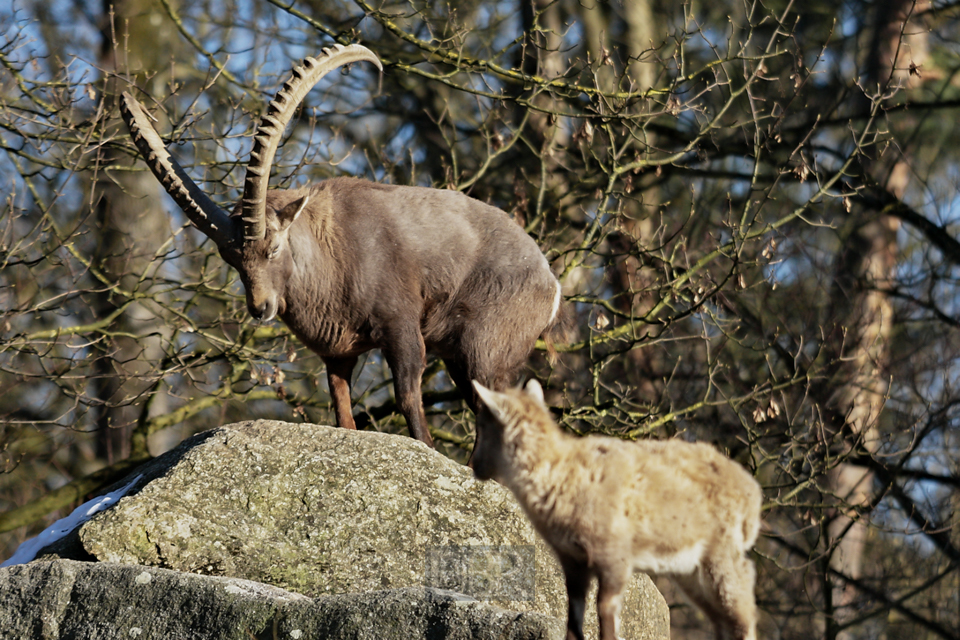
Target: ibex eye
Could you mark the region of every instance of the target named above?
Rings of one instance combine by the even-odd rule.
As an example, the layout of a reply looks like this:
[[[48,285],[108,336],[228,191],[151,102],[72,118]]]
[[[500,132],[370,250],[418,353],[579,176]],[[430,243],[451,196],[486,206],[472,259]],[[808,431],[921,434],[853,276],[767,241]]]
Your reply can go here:
[[[281,252],[281,248],[282,247],[279,246],[272,248],[269,254],[268,255],[268,259],[274,259],[278,257]]]

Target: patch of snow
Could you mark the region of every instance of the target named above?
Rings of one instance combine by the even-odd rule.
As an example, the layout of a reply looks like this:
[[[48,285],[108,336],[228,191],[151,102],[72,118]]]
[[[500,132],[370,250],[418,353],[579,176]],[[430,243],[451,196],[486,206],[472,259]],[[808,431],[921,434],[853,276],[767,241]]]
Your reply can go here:
[[[0,564],[0,567],[4,567],[27,563],[35,559],[37,553],[45,547],[64,537],[73,530],[87,521],[95,514],[107,508],[118,501],[141,479],[142,475],[137,475],[134,479],[116,491],[95,498],[79,506],[68,516],[57,521],[35,537],[24,541],[10,558]]]

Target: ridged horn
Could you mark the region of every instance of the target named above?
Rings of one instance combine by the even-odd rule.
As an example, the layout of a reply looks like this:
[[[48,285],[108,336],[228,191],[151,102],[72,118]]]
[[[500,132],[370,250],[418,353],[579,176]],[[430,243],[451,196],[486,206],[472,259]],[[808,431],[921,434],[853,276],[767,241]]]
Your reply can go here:
[[[203,193],[166,149],[163,141],[138,101],[127,92],[123,92],[120,101],[120,111],[135,143],[146,163],[170,195],[198,229],[213,240],[220,248],[225,248],[235,243],[233,224],[229,214]]]
[[[365,60],[373,63],[382,71],[382,66],[376,54],[361,45],[337,45],[324,49],[319,58],[307,57],[292,70],[292,76],[282,87],[268,106],[258,126],[245,178],[241,207],[244,241],[259,240],[265,236],[266,220],[266,196],[272,163],[283,133],[301,102],[317,82],[331,71],[345,64]]]

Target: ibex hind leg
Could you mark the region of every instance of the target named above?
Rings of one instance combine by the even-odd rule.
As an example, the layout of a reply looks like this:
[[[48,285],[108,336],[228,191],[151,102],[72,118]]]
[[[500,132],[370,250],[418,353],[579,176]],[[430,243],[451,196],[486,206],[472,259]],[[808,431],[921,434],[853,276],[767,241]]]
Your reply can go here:
[[[492,359],[474,356],[470,358],[470,362],[466,363],[458,358],[444,358],[444,363],[451,378],[463,396],[468,406],[476,416],[480,410],[480,401],[471,381],[476,381],[487,388],[499,391],[511,386],[522,363],[513,365],[508,371],[502,367],[498,368]],[[474,469],[474,456],[477,452],[475,447],[471,452],[466,466]]]
[[[463,397],[471,411],[476,415],[479,411],[480,406],[476,391],[471,382],[472,379],[468,372],[467,366],[457,359],[453,358],[444,358],[443,362],[450,377]],[[476,450],[474,447],[467,462],[467,466],[473,468],[473,460]],[[477,379],[482,384],[487,387],[487,383],[483,380]]]
[[[724,604],[724,612],[728,621],[727,627],[729,635],[736,640],[756,640],[756,625],[757,617],[755,595],[755,569],[753,563],[741,553],[731,550],[729,555],[719,560],[718,580],[717,589],[721,600]]]
[[[755,630],[756,614],[754,595],[754,576],[753,567],[746,558],[733,556],[733,551],[729,556],[705,560],[700,569],[689,575],[672,575],[673,580],[714,625],[716,640],[756,640]]]
[[[555,312],[554,305],[558,288],[555,280],[551,278],[543,282],[533,283],[484,307],[480,317],[469,328],[462,337],[469,375],[491,389],[501,391],[516,385],[520,373],[529,361],[538,339],[551,324]]]
[[[475,390],[472,384],[472,379],[468,372],[468,368],[459,358],[442,358],[448,374],[460,393],[463,397],[471,411],[476,414],[479,408],[478,398]],[[484,380],[478,380],[482,385],[487,386]]]
[[[503,391],[515,385],[520,374],[530,357],[542,329],[538,322],[528,324],[516,322],[514,318],[507,321],[490,313],[467,329],[461,338],[462,354],[455,362],[465,372],[466,380],[476,380],[486,387],[498,391]],[[455,379],[459,387],[465,388]]]
[[[408,327],[391,327],[389,346],[383,350],[394,379],[395,395],[399,410],[405,418],[410,432],[413,437],[432,447],[433,443],[424,412],[421,391],[421,380],[425,367],[426,350],[422,336],[416,324]]]

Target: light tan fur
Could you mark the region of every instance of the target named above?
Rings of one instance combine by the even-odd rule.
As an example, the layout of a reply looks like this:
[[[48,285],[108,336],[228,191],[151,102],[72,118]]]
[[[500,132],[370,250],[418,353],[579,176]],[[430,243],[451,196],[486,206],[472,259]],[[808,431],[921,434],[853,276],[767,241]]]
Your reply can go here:
[[[556,552],[566,578],[569,601],[567,640],[583,640],[582,627],[587,587],[594,576],[599,579],[598,608],[601,640],[617,639],[622,594],[635,570],[670,576],[714,624],[717,638],[755,640],[754,566],[745,556],[758,537],[762,496],[759,484],[745,469],[710,446],[676,440],[631,442],[602,436],[577,438],[563,432],[552,419],[537,381],[530,381],[525,388],[496,392],[474,383],[483,406],[478,419],[473,465],[478,479],[497,479],[512,491],[539,533]]]

